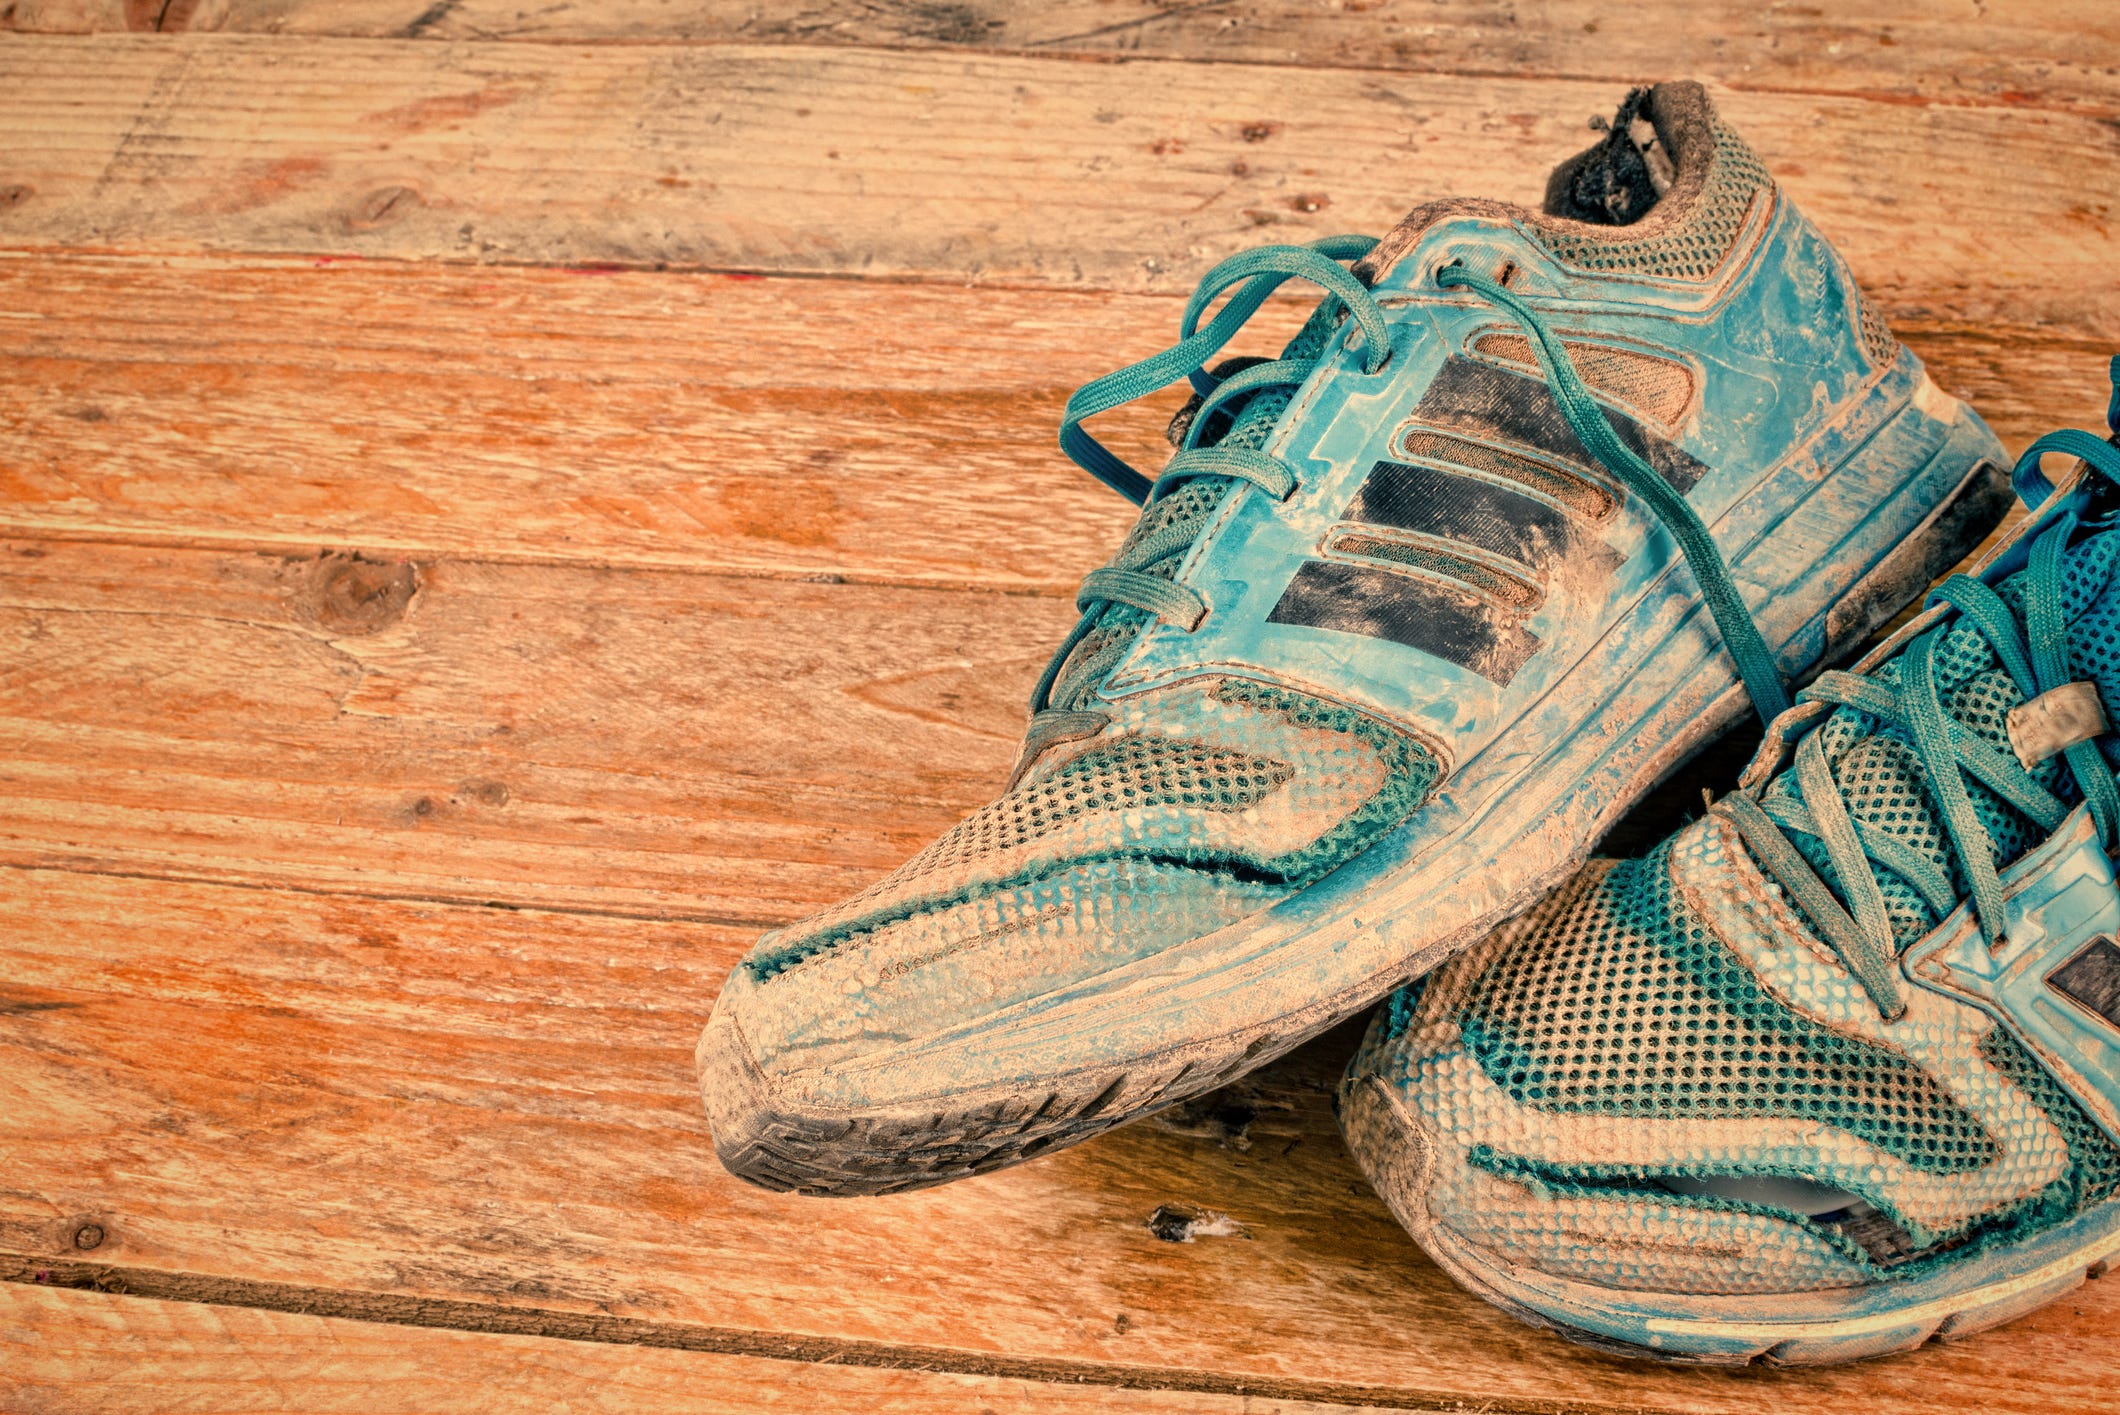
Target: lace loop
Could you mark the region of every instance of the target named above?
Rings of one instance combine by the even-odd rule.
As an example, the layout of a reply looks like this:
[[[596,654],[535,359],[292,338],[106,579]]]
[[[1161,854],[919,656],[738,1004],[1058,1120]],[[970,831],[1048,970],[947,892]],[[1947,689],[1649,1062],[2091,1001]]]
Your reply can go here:
[[[2120,448],[2081,429],[2063,429],[2043,435],[2028,446],[2015,465],[2012,476],[2015,490],[2028,507],[2036,510],[2057,488],[2044,473],[2041,460],[2049,454],[2072,455],[2120,483]],[[2114,404],[2120,407],[2120,382],[2116,382]],[[2116,419],[2114,436],[2120,439],[2120,419]]]
[[[1270,386],[1300,383],[1307,376],[1311,366],[1308,360],[1283,358],[1254,365],[1220,380],[1212,392],[1206,395],[1187,432],[1184,444],[1185,449],[1195,448],[1214,414],[1236,398]]]
[[[1905,1007],[1896,973],[1854,919],[1844,910],[1798,851],[1790,844],[1759,805],[1740,793],[1717,801],[1712,809],[1729,820],[1762,863],[1779,879],[1828,944],[1834,948],[1888,1020],[1902,1015]]]
[[[2048,834],[2062,826],[2070,806],[2018,762],[1944,709],[1936,661],[1949,634],[1969,627],[1989,644],[1994,662],[2026,701],[2067,685],[2076,675],[2064,611],[2063,560],[2080,526],[2074,510],[2054,516],[2031,543],[2022,582],[2023,622],[1993,587],[1969,576],[1953,575],[1932,591],[1928,602],[1955,612],[1912,639],[1896,659],[1896,684],[1839,670],[1824,672],[1798,698],[1863,713],[1910,743],[1924,791],[1964,883],[1964,894],[1948,873],[1904,840],[1854,819],[1824,753],[1820,719],[1811,723],[1795,748],[1793,778],[1800,802],[1778,792],[1763,803],[1742,792],[1714,806],[1738,831],[1763,870],[1777,881],[1889,1018],[1901,1005],[1895,942],[1876,867],[1905,882],[1939,920],[1966,900],[1991,947],[2006,941],[2007,915],[1995,844],[1967,786],[1975,780],[2009,808]],[[2059,756],[2110,852],[2120,845],[2120,785],[2097,742],[2075,742]],[[2091,469],[2120,482],[2120,448],[2042,438],[2019,463],[2020,479],[2045,450],[2085,451]],[[1839,890],[1838,896],[1788,835],[1811,837],[1821,844]]]
[[[1370,343],[1373,363],[1388,355],[1388,330],[1381,309],[1367,288],[1338,262],[1358,258],[1374,246],[1374,238],[1338,235],[1304,246],[1269,246],[1233,255],[1210,270],[1188,303],[1181,321],[1181,340],[1167,350],[1085,384],[1071,397],[1063,413],[1059,440],[1063,451],[1082,468],[1138,504],[1146,504],[1153,483],[1105,447],[1082,426],[1086,420],[1185,378],[1204,396],[1214,393],[1219,381],[1204,373],[1204,364],[1238,332],[1277,287],[1294,277],[1320,284],[1351,311]],[[1242,283],[1205,327],[1198,327],[1198,318],[1217,295]]]
[[[1251,482],[1276,500],[1283,500],[1293,491],[1297,479],[1285,462],[1266,453],[1237,448],[1188,449],[1174,456],[1152,487],[1151,501],[1159,497],[1179,481],[1201,476],[1228,476]]]
[[[1161,621],[1189,632],[1196,628],[1206,612],[1206,603],[1197,592],[1168,580],[1136,570],[1105,568],[1089,573],[1081,583],[1076,602],[1078,610],[1086,613],[1093,608],[1108,603],[1118,603],[1141,609]]]

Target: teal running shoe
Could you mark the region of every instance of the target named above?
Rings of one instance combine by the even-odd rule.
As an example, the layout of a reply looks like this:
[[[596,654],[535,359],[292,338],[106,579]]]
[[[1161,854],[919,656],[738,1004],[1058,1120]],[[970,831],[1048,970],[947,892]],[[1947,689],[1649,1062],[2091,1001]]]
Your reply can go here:
[[[1340,1091],[1341,1120],[1358,1159],[1419,1243],[1465,1287],[1527,1320],[1599,1347],[1690,1362],[1815,1364],[1852,1360],[1978,1332],[2044,1305],[2120,1255],[2120,908],[2112,858],[2120,839],[2119,746],[2105,704],[2120,704],[2120,386],[2115,389],[2112,445],[2079,431],[2042,438],[2017,466],[2018,489],[2037,512],[1974,576],[1954,575],[1931,595],[1928,609],[1850,672],[1824,672],[1774,726],[1737,790],[1641,859],[1592,861],[1562,889],[1382,1008]],[[2049,451],[2083,458],[2076,480],[2055,493],[2039,469]]]
[[[1754,703],[1770,718],[1787,704],[1785,681],[1859,641],[1978,541],[2009,501],[2001,449],[1978,418],[1935,386],[1863,302],[1840,260],[1690,83],[1631,94],[1602,140],[1558,169],[1542,212],[1468,199],[1424,205],[1380,242],[1351,236],[1245,252],[1213,268],[1185,308],[1175,347],[1080,389],[1063,418],[1062,448],[1144,511],[1112,561],[1081,584],[1081,620],[1036,688],[1021,759],[1002,795],[868,891],[764,938],[728,979],[697,1053],[718,1154],[734,1173],[770,1187],[861,1194],[923,1185],[1010,1163],[1227,1082],[1430,968],[1569,876],[1611,820]],[[1084,419],[1185,378],[1197,396],[1174,428],[1175,453],[1152,481],[1094,441]],[[1275,360],[1209,364],[1274,290],[1294,278],[1326,291],[1310,321]]]

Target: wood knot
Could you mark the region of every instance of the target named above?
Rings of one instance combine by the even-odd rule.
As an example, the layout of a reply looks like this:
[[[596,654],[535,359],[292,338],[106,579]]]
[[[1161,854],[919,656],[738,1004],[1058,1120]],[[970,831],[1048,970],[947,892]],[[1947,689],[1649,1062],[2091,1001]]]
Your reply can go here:
[[[92,1222],[82,1224],[74,1230],[72,1237],[73,1246],[80,1250],[92,1250],[100,1246],[105,1240],[105,1231],[101,1225]]]
[[[9,210],[27,201],[34,193],[34,188],[26,184],[16,183],[12,184],[0,184],[0,211]]]
[[[343,553],[328,553],[318,559],[302,602],[307,615],[317,626],[335,635],[354,636],[373,634],[401,621],[420,586],[419,568],[411,562],[382,563]]]
[[[366,232],[392,224],[423,203],[417,190],[403,185],[390,185],[372,191],[359,199],[342,216],[344,227],[351,232]]]

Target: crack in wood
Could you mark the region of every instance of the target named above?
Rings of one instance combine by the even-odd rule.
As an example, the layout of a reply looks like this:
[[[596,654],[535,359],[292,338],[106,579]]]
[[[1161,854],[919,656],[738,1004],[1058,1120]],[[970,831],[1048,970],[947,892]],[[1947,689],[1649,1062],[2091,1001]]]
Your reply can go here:
[[[281,1311],[394,1325],[549,1338],[884,1369],[918,1370],[1128,1390],[1169,1391],[1363,1406],[1392,1410],[1521,1415],[1656,1415],[1666,1407],[1608,1405],[1600,1403],[1467,1399],[1442,1392],[1298,1378],[1247,1377],[1193,1369],[1145,1367],[1116,1363],[1031,1358],[844,1338],[810,1337],[527,1306],[512,1306],[128,1267],[0,1251],[0,1281],[223,1306]]]

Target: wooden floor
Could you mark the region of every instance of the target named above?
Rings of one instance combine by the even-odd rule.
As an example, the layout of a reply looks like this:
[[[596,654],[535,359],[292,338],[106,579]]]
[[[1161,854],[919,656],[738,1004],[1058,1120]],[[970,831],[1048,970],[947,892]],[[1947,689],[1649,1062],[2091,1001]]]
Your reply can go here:
[[[692,1089],[689,1050],[722,975],[758,932],[866,884],[992,793],[1011,758],[1027,687],[1129,509],[1064,464],[1051,440],[1068,389],[1168,340],[1194,276],[1242,245],[1385,226],[1415,201],[1455,192],[1526,201],[1634,77],[1701,76],[1945,385],[1974,399],[2009,442],[2098,416],[2120,302],[2120,21],[2107,0],[1900,0],[1863,6],[1571,0],[1066,0],[1040,5],[839,0],[0,0],[0,171],[0,1278],[0,1410],[902,1411],[2058,1411],[2110,1407],[2120,1282],[2099,1282],[1996,1334],[1846,1370],[1686,1374],[1592,1355],[1518,1325],[1452,1287],[1399,1231],[1343,1152],[1327,1104],[1349,1029],[1206,1101],[1002,1175],[888,1201],[810,1202],[744,1189],[718,1170]],[[1159,1205],[1227,1214],[1237,1231],[1179,1245],[1149,1231]],[[1168,403],[1111,420],[1144,455]]]

